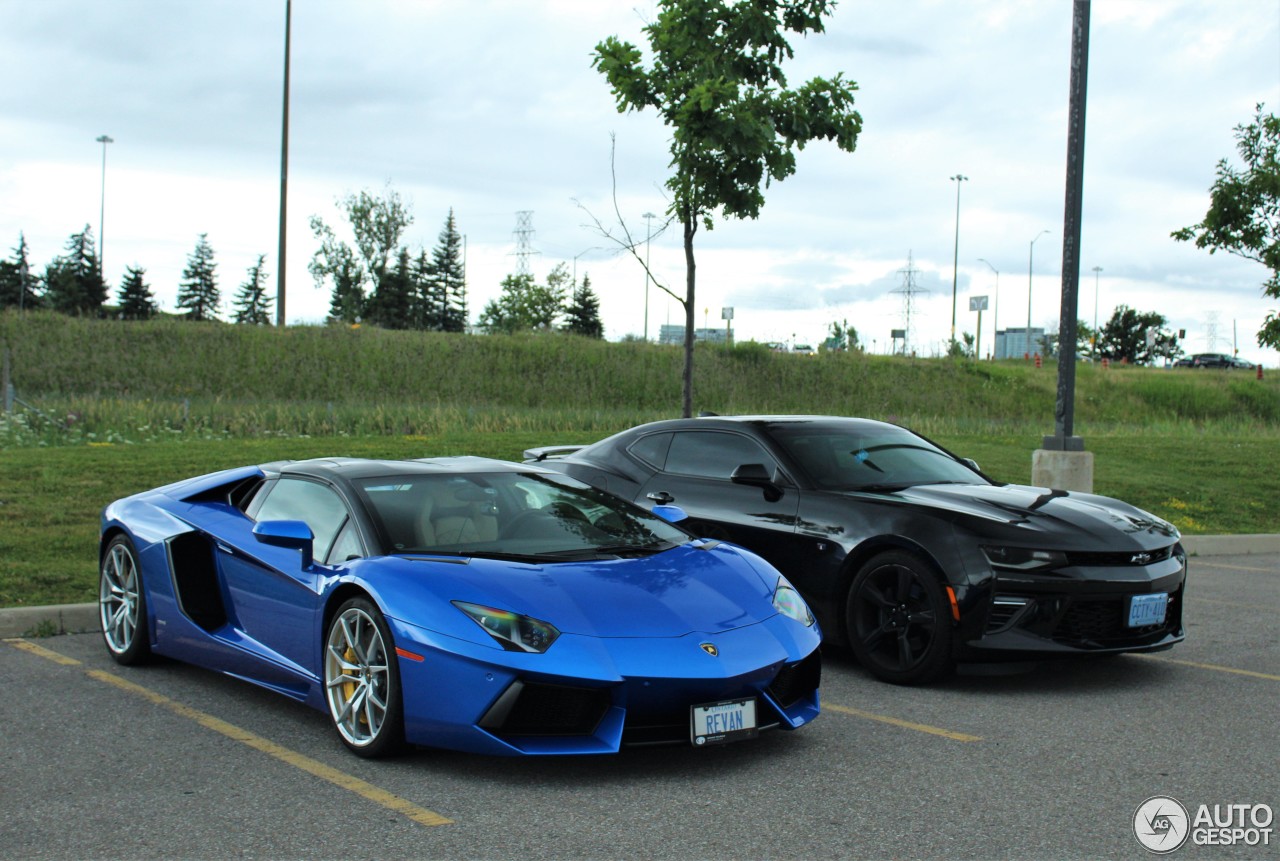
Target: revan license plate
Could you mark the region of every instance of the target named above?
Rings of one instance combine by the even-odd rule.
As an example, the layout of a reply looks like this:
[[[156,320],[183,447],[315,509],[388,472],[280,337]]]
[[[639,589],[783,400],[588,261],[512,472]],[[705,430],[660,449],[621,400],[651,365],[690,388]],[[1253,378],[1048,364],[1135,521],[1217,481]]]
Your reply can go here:
[[[692,743],[697,746],[725,743],[755,737],[758,733],[756,718],[756,700],[752,698],[736,700],[691,707],[691,733]]]
[[[1168,593],[1158,593],[1157,594],[1133,596],[1130,604],[1128,622],[1128,627],[1139,627],[1164,623],[1166,617],[1168,602]]]

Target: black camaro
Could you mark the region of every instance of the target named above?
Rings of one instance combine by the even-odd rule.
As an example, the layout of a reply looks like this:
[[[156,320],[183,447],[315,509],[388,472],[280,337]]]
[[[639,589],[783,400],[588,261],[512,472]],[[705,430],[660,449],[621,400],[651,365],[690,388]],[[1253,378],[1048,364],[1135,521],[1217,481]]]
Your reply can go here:
[[[868,670],[885,681],[914,685],[938,678],[960,663],[1164,650],[1183,640],[1182,599],[1188,561],[1173,525],[1123,502],[1097,495],[995,483],[974,464],[899,426],[865,419],[809,416],[705,417],[644,424],[586,447],[557,446],[528,450],[525,457],[646,506],[677,503],[691,518],[684,525],[702,536],[730,541],[752,549],[782,571],[808,600],[829,640],[848,645]]]

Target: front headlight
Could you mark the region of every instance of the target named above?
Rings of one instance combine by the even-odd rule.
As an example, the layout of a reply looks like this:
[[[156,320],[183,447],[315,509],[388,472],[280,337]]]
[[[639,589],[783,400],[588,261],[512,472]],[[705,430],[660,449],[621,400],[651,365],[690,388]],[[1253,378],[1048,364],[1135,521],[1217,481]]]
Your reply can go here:
[[[1065,566],[1068,560],[1065,553],[1058,551],[1035,550],[1026,548],[991,546],[981,547],[993,568],[1022,571],[1034,571]]]
[[[561,634],[553,625],[537,619],[508,611],[455,600],[453,604],[479,625],[507,650],[537,653],[544,653]]]
[[[784,577],[780,576],[772,600],[773,607],[780,613],[807,626],[812,626],[815,620],[809,608],[798,592]]]

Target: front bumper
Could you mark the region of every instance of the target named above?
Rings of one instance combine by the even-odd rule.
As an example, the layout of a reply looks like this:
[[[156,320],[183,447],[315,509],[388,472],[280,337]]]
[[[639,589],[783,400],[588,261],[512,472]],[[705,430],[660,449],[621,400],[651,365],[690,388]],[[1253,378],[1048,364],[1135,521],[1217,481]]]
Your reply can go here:
[[[546,654],[524,654],[455,641],[441,642],[429,633],[399,624],[393,632],[398,645],[423,656],[423,660],[400,659],[407,739],[412,743],[499,755],[558,755],[615,753],[625,744],[690,743],[690,707],[754,696],[759,729],[795,729],[811,721],[819,712],[820,653],[817,627],[795,636],[798,625],[777,617],[766,622],[716,634],[692,633],[682,637],[605,639],[564,634]],[[700,646],[713,643],[719,655],[713,657]]]

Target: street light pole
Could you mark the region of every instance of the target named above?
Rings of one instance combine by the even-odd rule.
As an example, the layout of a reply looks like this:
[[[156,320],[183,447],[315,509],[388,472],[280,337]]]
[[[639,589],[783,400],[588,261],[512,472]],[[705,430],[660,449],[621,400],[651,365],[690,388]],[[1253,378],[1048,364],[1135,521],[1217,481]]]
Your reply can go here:
[[[1095,274],[1095,301],[1093,325],[1093,331],[1092,358],[1097,359],[1098,321],[1098,285],[1099,273],[1104,270],[1100,266],[1096,266],[1091,269]]]
[[[1029,250],[1028,279],[1028,302],[1026,331],[1027,349],[1029,355],[1031,351],[1031,330],[1032,308],[1032,274],[1034,245],[1037,240],[1050,232],[1046,229],[1040,232],[1037,236],[1030,241]]]
[[[646,212],[643,216],[647,223],[645,269],[644,306],[644,340],[648,343],[649,294],[650,290],[649,248],[652,232],[652,219],[657,217],[654,213]]]
[[[287,201],[288,152],[289,130],[290,53],[291,31],[291,0],[286,0],[286,8],[281,137],[281,165],[279,207],[277,285],[277,326],[283,328],[286,321]]]
[[[992,270],[996,277],[993,316],[992,322],[993,340],[993,350],[992,354],[993,358],[997,358],[996,354],[995,339],[998,332],[998,311],[999,281],[999,272],[990,262],[983,258],[979,258],[979,262],[983,262]]]
[[[956,205],[955,228],[955,239],[953,261],[953,284],[951,330],[951,344],[954,345],[956,341],[956,330],[958,267],[958,243],[959,227],[960,195],[961,183],[969,178],[963,175],[958,173],[949,178],[956,183]]]
[[[115,141],[105,133],[94,140],[102,144],[102,160],[101,183],[100,210],[99,248],[98,257],[99,277],[105,279],[103,259],[104,253],[104,242],[105,190],[106,150],[108,144]]]

